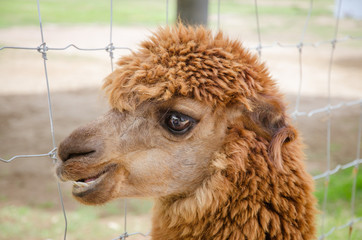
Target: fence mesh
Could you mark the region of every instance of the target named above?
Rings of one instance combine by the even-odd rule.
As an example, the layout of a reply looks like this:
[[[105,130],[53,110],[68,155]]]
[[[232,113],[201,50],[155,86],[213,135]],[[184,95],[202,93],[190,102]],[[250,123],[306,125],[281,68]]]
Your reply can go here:
[[[305,18],[304,26],[300,34],[300,41],[293,44],[288,44],[277,41],[272,43],[262,44],[262,34],[260,17],[258,0],[254,0],[255,19],[257,39],[257,46],[250,48],[256,51],[261,57],[263,50],[270,48],[289,48],[298,50],[299,70],[299,80],[294,110],[291,114],[294,119],[302,117],[312,118],[320,114],[326,114],[327,118],[326,150],[325,171],[312,177],[316,180],[324,180],[324,193],[323,202],[319,205],[322,211],[318,239],[326,239],[336,231],[347,228],[349,229],[348,239],[352,239],[351,238],[355,223],[362,220],[362,217],[356,215],[356,205],[358,200],[356,196],[358,170],[361,163],[360,152],[362,128],[362,99],[332,104],[331,85],[332,74],[335,51],[339,43],[345,42],[362,41],[362,36],[347,36],[339,37],[340,12],[343,1],[338,1],[335,21],[333,38],[328,40],[326,39],[314,42],[305,42],[305,36],[306,32],[309,27],[310,21],[313,11],[314,1],[310,0],[308,12]],[[0,158],[2,162],[9,163],[16,159],[22,158],[41,157],[47,157],[54,160],[54,164],[57,160],[57,146],[54,135],[53,118],[53,114],[47,67],[47,54],[51,51],[63,51],[72,48],[81,51],[104,51],[109,54],[110,64],[110,71],[113,71],[114,50],[132,50],[124,46],[114,46],[113,41],[113,0],[110,0],[110,11],[109,42],[102,47],[92,48],[83,48],[71,43],[64,47],[53,47],[47,46],[43,30],[43,24],[41,16],[41,4],[37,1],[37,8],[38,12],[40,37],[41,39],[39,46],[35,47],[7,46],[1,46],[0,50],[8,49],[13,50],[36,51],[40,53],[43,61],[44,69],[44,76],[47,89],[48,111],[52,144],[52,149],[47,153],[23,155],[17,155],[7,159]],[[330,54],[327,75],[327,84],[328,100],[325,106],[305,112],[300,110],[300,103],[302,95],[303,77],[303,52],[305,48],[317,48],[323,45],[330,45]],[[334,110],[341,109],[347,110],[353,106],[359,106],[358,138],[356,140],[356,156],[354,160],[342,165],[340,164],[333,168],[331,164],[331,139],[332,113]],[[345,169],[353,169],[350,209],[350,217],[348,221],[341,225],[332,227],[328,229],[326,225],[328,196],[330,177]],[[113,239],[125,239],[130,236],[137,235],[148,236],[148,234],[138,232],[132,233],[127,233],[127,203],[124,199],[124,233]],[[57,181],[57,186],[65,223],[64,232],[64,239],[67,239],[67,233],[68,225],[66,213],[64,206],[61,188]],[[221,28],[222,17],[221,12],[222,2],[217,0],[217,29]],[[169,0],[165,0],[165,24],[169,25]]]

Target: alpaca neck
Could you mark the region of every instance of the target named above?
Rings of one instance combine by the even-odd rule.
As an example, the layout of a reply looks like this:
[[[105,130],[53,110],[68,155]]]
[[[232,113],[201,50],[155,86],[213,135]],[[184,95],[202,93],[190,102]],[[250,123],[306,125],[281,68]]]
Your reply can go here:
[[[268,239],[273,240],[281,239],[286,240],[308,240],[313,239],[315,231],[314,222],[314,198],[312,194],[313,186],[311,177],[305,171],[300,159],[303,158],[297,145],[291,144],[285,147],[285,151],[290,152],[291,156],[283,154],[283,172],[278,171],[270,162],[262,144],[258,143],[253,143],[254,148],[248,148],[242,156],[243,162],[234,157],[233,159],[225,154],[218,154],[212,161],[213,172],[194,193],[186,197],[161,198],[157,200],[154,209],[152,236],[154,240],[179,239],[262,240]]]
[[[164,240],[172,239],[176,240],[180,239],[217,239],[215,235],[220,235],[224,224],[225,224],[224,220],[217,220],[218,216],[213,214],[212,213],[212,209],[204,209],[202,213],[194,207],[196,203],[191,203],[191,199],[184,199],[176,200],[176,202],[172,203],[165,199],[159,200],[156,201],[154,209],[152,235],[152,240]],[[214,207],[224,211],[228,211],[228,207],[224,205],[225,208],[216,207],[217,203],[214,202]],[[226,238],[218,238],[221,239],[228,239]],[[169,206],[166,209],[165,206]]]
[[[152,234],[153,240],[180,239],[241,239],[240,222],[232,218],[244,213],[235,211],[233,192],[238,191],[231,182],[227,180],[220,171],[215,173],[209,178],[192,194],[186,197],[161,198],[156,200],[154,209]]]

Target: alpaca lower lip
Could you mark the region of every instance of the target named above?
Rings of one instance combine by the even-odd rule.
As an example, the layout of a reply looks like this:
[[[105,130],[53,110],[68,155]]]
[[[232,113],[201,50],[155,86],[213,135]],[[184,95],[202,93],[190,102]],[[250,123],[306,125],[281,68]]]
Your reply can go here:
[[[112,165],[108,167],[99,174],[94,177],[87,178],[78,180],[79,181],[73,181],[73,194],[76,195],[83,194],[86,192],[91,190],[98,185],[110,171],[113,167],[113,165]]]
[[[101,181],[103,177],[107,172],[105,172],[100,176],[96,178],[92,178],[92,180],[78,181],[73,181],[73,191],[83,191],[89,189],[93,187],[99,182]]]

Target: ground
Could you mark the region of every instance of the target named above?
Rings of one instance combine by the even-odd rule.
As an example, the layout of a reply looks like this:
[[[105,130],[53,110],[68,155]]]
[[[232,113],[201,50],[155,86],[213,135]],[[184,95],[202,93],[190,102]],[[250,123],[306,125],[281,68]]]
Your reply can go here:
[[[43,61],[39,52],[33,51],[3,49],[0,53],[0,157],[7,159],[15,155],[47,153],[53,148],[50,130]],[[70,48],[64,51],[49,51],[47,63],[53,114],[55,139],[56,145],[78,126],[95,118],[108,110],[107,102],[100,88],[103,78],[112,71],[108,53],[104,51],[88,52]],[[8,164],[0,163],[0,209],[11,206],[24,206],[56,213],[59,218],[59,201],[52,160],[48,158],[33,158],[29,159],[17,159]],[[362,48],[342,43],[337,46],[332,67],[331,90],[333,104],[358,100],[362,95]],[[327,103],[327,92],[328,70],[331,48],[327,43],[317,48],[305,47],[303,53],[303,81],[300,111],[308,112],[317,108],[324,107]],[[333,110],[331,139],[332,169],[338,164],[350,162],[356,158],[358,121],[360,110],[359,105]],[[262,50],[262,58],[268,66],[272,75],[278,82],[289,103],[289,113],[294,111],[298,89],[299,74],[298,49],[274,47]],[[300,117],[295,121],[305,140],[307,157],[306,164],[309,172],[316,174],[326,170],[326,112],[310,117]],[[105,47],[109,41],[108,26],[86,26],[62,27],[50,25],[45,28],[45,39],[49,47],[64,47],[71,43],[84,47]],[[39,46],[40,36],[38,27],[13,27],[0,30],[2,45],[35,47]],[[115,45],[136,49],[137,43],[155,29],[115,27],[113,36]],[[122,218],[114,214],[123,211],[112,207],[120,208],[123,202],[116,202],[100,211],[84,210],[87,214],[95,213],[115,237],[122,232]],[[137,206],[149,209],[150,203],[140,200],[130,205],[137,218],[146,219],[135,221],[133,216],[129,215],[129,229],[146,232],[150,229],[148,215],[142,211],[137,213]],[[81,208],[70,195],[70,185],[62,184],[65,207],[71,215],[71,220],[77,221],[77,217],[71,212]],[[129,52],[128,50],[116,50],[116,57]],[[4,219],[11,222],[11,214]],[[61,218],[53,221],[61,225]],[[83,239],[74,234],[72,239]],[[0,239],[13,239],[9,237],[0,237]],[[61,226],[57,231],[62,234]],[[144,226],[137,226],[140,221]]]

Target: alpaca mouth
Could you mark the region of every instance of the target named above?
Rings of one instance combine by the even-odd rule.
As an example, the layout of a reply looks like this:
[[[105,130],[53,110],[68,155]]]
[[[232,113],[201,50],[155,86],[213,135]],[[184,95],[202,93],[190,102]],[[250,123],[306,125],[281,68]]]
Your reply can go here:
[[[93,188],[104,179],[104,178],[115,166],[116,165],[111,165],[107,167],[104,170],[97,174],[97,175],[85,178],[80,179],[75,181],[71,181],[73,182],[73,194],[77,195],[84,192],[92,189]]]

